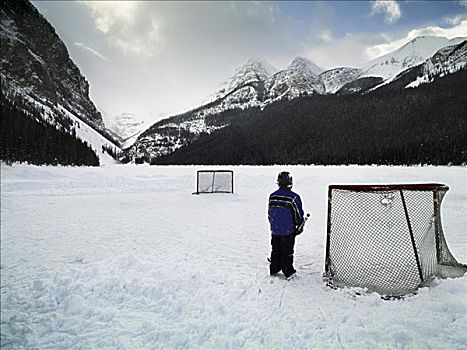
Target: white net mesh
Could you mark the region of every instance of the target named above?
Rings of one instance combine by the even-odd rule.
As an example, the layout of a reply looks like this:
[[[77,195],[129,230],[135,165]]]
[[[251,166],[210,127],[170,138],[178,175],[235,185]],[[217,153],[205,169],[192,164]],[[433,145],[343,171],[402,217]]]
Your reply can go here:
[[[446,186],[429,184],[424,185],[358,186],[330,186],[329,192],[328,235],[326,253],[326,276],[332,285],[360,287],[386,295],[402,295],[413,292],[421,285],[434,277],[460,277],[466,272],[466,267],[458,263],[449,251],[441,228],[440,209],[441,200],[447,190]]]
[[[224,170],[217,170],[213,171],[197,171],[197,189],[196,193],[233,193],[233,171]]]

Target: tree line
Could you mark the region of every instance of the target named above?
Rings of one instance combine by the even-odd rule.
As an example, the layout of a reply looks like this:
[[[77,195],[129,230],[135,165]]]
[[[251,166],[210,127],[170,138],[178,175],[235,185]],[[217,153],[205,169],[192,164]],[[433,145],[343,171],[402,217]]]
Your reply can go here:
[[[326,165],[349,164],[405,165],[423,164],[444,165],[465,165],[467,161],[467,90],[467,71],[463,70],[412,89],[406,89],[389,85],[383,89],[361,95],[315,95],[302,97],[287,101],[279,101],[267,106],[262,110],[254,108],[226,112],[231,125],[210,134],[202,135],[195,141],[171,154],[152,160],[153,164],[236,164],[259,165],[284,164],[322,164]],[[223,115],[217,115],[215,121],[221,120]]]
[[[72,127],[70,131],[61,125],[54,126],[48,123],[41,117],[43,111],[37,109],[20,101],[11,101],[2,94],[1,103],[0,154],[0,159],[4,161],[8,164],[15,162],[25,162],[36,165],[65,165],[88,166],[99,166],[99,160],[96,154],[88,144],[76,137],[76,132]]]

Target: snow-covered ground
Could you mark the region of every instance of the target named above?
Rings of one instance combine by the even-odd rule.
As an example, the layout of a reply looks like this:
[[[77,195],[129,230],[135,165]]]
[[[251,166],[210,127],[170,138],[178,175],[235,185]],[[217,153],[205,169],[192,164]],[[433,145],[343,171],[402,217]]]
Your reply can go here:
[[[467,167],[229,167],[235,171],[235,194],[194,195],[196,167],[107,166],[99,168],[8,166],[1,164],[1,349],[304,349],[465,349],[467,345],[467,277],[436,281],[415,295],[398,300],[386,301],[375,294],[358,295],[351,289],[332,290],[323,285],[327,185],[333,183],[373,183],[440,182],[450,186],[442,206],[443,226],[449,247],[459,262],[467,262]],[[303,234],[297,238],[295,259],[298,276],[292,280],[269,276],[266,258],[271,250],[266,211],[268,194],[275,189],[275,178],[280,170],[291,170],[295,180],[294,189],[302,196],[305,210],[313,214]]]

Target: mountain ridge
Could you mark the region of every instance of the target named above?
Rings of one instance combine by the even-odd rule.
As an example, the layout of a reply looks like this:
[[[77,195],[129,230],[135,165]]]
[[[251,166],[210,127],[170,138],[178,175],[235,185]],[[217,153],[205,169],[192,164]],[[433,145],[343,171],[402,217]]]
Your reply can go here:
[[[467,165],[467,144],[464,136],[467,131],[467,121],[464,114],[467,107],[466,91],[467,69],[437,78],[430,84],[423,84],[414,89],[397,88],[376,90],[363,94],[341,95],[311,95],[289,100],[276,101],[262,109],[238,110],[230,125],[211,134],[203,134],[191,144],[164,156],[148,160],[153,164],[192,165],[277,165],[281,164],[324,165],[350,164],[405,165],[423,164],[442,165]]]
[[[340,67],[320,72],[318,67],[311,61],[305,58],[296,58],[292,61],[300,64],[289,64],[286,69],[280,70],[273,74],[263,67],[259,69],[262,74],[248,71],[248,67],[261,67],[262,63],[254,64],[250,61],[235,72],[248,72],[248,76],[255,79],[243,79],[237,75],[223,86],[230,86],[231,91],[221,90],[216,94],[217,98],[206,104],[195,108],[189,111],[158,122],[142,133],[135,142],[136,146],[129,149],[130,158],[150,158],[162,156],[173,152],[177,149],[193,141],[202,134],[214,132],[228,125],[232,119],[216,117],[222,115],[232,116],[236,113],[222,114],[228,110],[255,108],[262,109],[273,102],[283,99],[293,99],[304,95],[323,94],[346,94],[363,93],[381,87],[390,83],[405,71],[400,71],[401,62],[407,66],[406,70],[418,70],[417,66],[429,59],[422,60],[422,54],[433,51],[432,47],[414,50],[425,42],[429,42],[431,46],[439,46],[439,42],[450,43],[461,40],[461,38],[452,39],[440,38],[433,40],[428,35],[413,40],[391,53],[380,57],[380,63],[397,56],[395,68],[390,66],[391,73],[386,79],[380,75],[385,76],[389,70],[384,67],[383,71],[373,76],[367,76],[367,72],[360,68]],[[413,50],[423,52],[419,55],[406,56],[406,53],[413,54]],[[465,66],[466,59],[461,55],[462,64],[458,65],[460,69]],[[372,65],[373,73],[378,72],[378,67]],[[449,60],[449,55],[445,55],[440,60]],[[413,80],[423,73],[418,72],[414,75]],[[410,80],[401,89],[413,82]],[[259,79],[261,75],[263,80]]]
[[[440,49],[447,46],[457,44],[466,39],[466,38],[459,37],[451,39],[445,37],[424,35],[416,37],[399,48],[387,54],[376,58],[365,64],[362,68],[363,72],[360,77],[380,77],[385,80],[393,77],[407,69],[422,63],[427,59],[435,54]]]

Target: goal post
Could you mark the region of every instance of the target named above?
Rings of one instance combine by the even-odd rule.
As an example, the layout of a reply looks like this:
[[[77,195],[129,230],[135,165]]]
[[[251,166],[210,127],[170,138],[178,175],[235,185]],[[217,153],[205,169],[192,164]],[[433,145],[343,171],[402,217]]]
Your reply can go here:
[[[467,266],[459,263],[450,252],[441,226],[441,203],[449,187],[442,184],[401,184],[397,185],[330,185],[328,189],[328,209],[325,266],[325,277],[331,285],[338,287],[361,287],[384,295],[399,296],[413,292],[436,277],[462,277],[467,270]]]
[[[234,178],[232,170],[198,170],[196,180],[196,191],[192,194],[213,193],[234,193]]]

